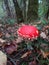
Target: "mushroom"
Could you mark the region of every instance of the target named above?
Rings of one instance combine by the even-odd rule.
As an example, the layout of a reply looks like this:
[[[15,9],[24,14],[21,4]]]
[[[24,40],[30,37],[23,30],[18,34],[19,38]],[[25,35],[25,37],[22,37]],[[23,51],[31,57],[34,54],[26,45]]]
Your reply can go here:
[[[20,36],[24,38],[29,38],[27,39],[31,38],[29,39],[36,39],[39,35],[39,31],[38,30],[35,26],[27,25],[23,25],[25,26],[20,27],[17,32],[19,36]]]
[[[39,33],[38,29],[34,26],[29,25],[25,25],[21,27],[20,27],[17,32],[19,36],[23,38],[28,39],[28,41],[32,40],[33,38],[33,40],[38,38],[39,34]]]

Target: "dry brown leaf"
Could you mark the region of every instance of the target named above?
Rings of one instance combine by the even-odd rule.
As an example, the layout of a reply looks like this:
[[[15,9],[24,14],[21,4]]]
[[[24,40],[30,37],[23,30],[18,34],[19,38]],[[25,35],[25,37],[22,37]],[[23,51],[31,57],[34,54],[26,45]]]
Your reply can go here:
[[[48,58],[46,57],[49,56],[49,52],[44,52],[42,49],[41,52],[44,58]]]
[[[5,46],[5,49],[6,53],[11,54],[15,51],[17,51],[18,45],[14,45],[13,44]]]
[[[0,31],[0,37],[3,35]]]
[[[45,29],[49,28],[49,25],[48,25],[44,27],[47,28]]]
[[[6,33],[5,37],[9,38],[10,36],[10,34],[8,33]]]
[[[21,43],[23,40],[24,39],[20,37],[19,36],[17,40],[16,38],[16,43]]]
[[[29,65],[37,65],[37,64],[36,60],[29,62]]]
[[[33,52],[29,51],[27,52],[21,56],[21,58],[25,58],[26,57]]]

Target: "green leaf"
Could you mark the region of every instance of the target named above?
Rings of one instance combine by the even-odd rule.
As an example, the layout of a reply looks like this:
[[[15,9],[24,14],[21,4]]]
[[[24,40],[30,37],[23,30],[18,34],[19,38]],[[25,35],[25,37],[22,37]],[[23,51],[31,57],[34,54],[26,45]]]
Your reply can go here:
[[[28,65],[28,63],[27,62],[23,62],[22,65]]]
[[[43,19],[41,20],[42,24],[45,24],[43,25],[47,24],[47,21]]]
[[[5,22],[5,23],[9,24],[13,24],[12,25],[15,23],[15,19],[8,18]]]
[[[47,60],[41,59],[40,62],[42,65],[45,64],[49,63],[49,61],[46,59]]]

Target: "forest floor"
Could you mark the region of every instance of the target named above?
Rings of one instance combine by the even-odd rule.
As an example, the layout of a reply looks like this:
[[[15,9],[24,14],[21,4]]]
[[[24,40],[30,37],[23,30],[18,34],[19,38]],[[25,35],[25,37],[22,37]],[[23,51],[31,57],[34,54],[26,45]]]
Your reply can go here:
[[[22,40],[17,34],[17,32],[18,28],[22,26],[22,25],[26,25],[23,23],[18,24],[16,23],[12,25],[8,24],[4,24],[0,23],[0,50],[4,53],[6,54],[8,59],[7,60],[7,65],[49,65],[49,25],[45,25],[45,26],[40,25],[40,26],[36,28],[38,28],[40,33],[39,32],[40,35],[38,39],[34,41],[31,41],[31,42],[33,49],[34,50],[28,50],[27,47],[25,40]],[[33,25],[31,22],[29,25]],[[34,26],[37,26],[37,24],[34,24]]]

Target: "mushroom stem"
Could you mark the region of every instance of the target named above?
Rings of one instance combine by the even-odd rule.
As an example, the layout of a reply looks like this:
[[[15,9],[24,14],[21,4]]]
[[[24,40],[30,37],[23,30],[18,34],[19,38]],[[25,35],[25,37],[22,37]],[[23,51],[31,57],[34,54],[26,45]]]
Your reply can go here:
[[[26,42],[28,51],[29,50],[33,50],[33,48],[30,43],[32,42],[28,40]]]

